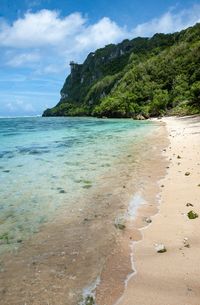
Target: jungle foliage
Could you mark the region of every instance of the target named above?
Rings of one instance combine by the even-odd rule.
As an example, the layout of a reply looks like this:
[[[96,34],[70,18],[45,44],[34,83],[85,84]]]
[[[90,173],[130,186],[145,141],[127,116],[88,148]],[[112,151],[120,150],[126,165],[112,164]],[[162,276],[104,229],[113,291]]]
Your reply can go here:
[[[62,97],[59,103],[54,107],[45,111],[43,116],[81,116],[85,115],[113,117],[137,117],[138,114],[145,117],[154,116],[158,116],[166,114],[194,114],[200,112],[200,24],[196,24],[195,26],[174,34],[157,34],[150,38],[136,38],[130,41],[126,40],[117,45],[112,44],[98,50],[94,53],[90,53],[85,61],[82,65],[77,64],[73,64],[71,73],[67,78],[61,92]]]

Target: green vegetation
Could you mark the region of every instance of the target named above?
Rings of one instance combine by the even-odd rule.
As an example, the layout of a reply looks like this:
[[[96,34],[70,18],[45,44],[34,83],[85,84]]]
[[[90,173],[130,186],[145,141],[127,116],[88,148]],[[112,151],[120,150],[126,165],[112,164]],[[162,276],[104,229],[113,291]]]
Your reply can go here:
[[[187,213],[189,214],[187,214],[189,219],[194,219],[198,218],[198,214],[191,210],[191,211]]]
[[[9,235],[7,232],[1,235],[0,236],[0,240],[4,243],[9,244]]]
[[[87,296],[85,301],[85,305],[95,305],[95,302],[93,296]]]
[[[85,182],[85,183],[82,187],[86,189],[88,189],[92,187],[92,183],[90,182]]]
[[[125,40],[121,43],[117,45],[111,44],[98,50],[94,53],[90,53],[82,65],[71,63],[71,73],[67,78],[61,92],[61,100],[54,108],[45,110],[43,116],[80,116],[117,117],[121,118],[131,117],[136,118],[139,114],[147,118],[151,116],[158,116],[167,114],[174,115],[183,115],[200,113],[200,23],[194,26],[175,34],[157,34],[150,38],[136,38],[132,40]]]

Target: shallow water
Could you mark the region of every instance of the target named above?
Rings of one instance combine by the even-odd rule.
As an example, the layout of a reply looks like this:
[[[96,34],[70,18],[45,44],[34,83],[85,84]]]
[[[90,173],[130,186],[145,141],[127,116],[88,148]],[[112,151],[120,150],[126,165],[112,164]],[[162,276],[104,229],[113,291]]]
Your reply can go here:
[[[98,177],[108,170],[121,157],[126,155],[128,150],[137,140],[142,138],[149,130],[153,130],[153,125],[148,122],[140,122],[132,120],[81,118],[35,118],[18,118],[0,119],[0,217],[0,253],[10,249],[15,246],[35,232],[37,232],[42,224],[52,220],[54,216],[64,209],[66,211],[74,201],[98,186]]]
[[[0,194],[0,250],[1,254],[0,261],[0,296],[0,305],[16,305],[27,304],[31,305],[46,304],[53,305],[62,304],[71,305],[84,304],[83,299],[95,295],[94,288],[105,282],[102,271],[111,259],[112,271],[108,277],[109,289],[116,286],[110,286],[110,276],[119,281],[122,290],[124,286],[124,281],[131,270],[130,259],[129,236],[125,251],[121,252],[120,239],[130,231],[119,230],[115,225],[117,219],[121,217],[133,217],[137,208],[141,203],[143,189],[147,182],[152,163],[149,168],[145,165],[149,160],[155,163],[156,157],[153,150],[160,152],[160,146],[155,146],[153,139],[158,130],[156,125],[149,122],[141,122],[130,120],[105,120],[89,118],[18,118],[14,119],[0,119],[0,126],[1,141],[0,156],[1,185]]]

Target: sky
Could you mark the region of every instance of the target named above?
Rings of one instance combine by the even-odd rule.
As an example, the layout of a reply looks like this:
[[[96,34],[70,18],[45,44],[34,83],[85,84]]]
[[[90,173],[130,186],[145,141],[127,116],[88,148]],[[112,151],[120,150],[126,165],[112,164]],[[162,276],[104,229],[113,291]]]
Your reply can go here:
[[[200,0],[189,0],[177,1],[167,0],[163,1],[157,0],[153,1],[149,0],[79,0],[0,0],[0,116],[15,116],[40,115],[44,110],[57,104],[60,97],[60,91],[66,77],[69,73],[69,62],[72,60],[79,63],[83,62],[89,52],[93,51],[110,43],[117,43],[126,38],[132,39],[138,36],[150,37],[156,33],[171,33],[188,27],[200,21]]]

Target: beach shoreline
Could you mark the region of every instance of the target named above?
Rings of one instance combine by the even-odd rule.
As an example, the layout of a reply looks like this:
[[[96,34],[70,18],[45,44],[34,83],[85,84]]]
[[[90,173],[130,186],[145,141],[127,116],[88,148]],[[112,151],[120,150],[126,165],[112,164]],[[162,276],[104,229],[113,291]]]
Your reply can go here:
[[[165,123],[169,141],[169,145],[164,151],[164,156],[168,162],[166,175],[161,180],[157,181],[159,186],[158,196],[159,204],[157,213],[153,213],[150,218],[152,222],[145,226],[139,226],[141,237],[138,241],[134,241],[132,245],[132,256],[135,272],[130,278],[126,284],[125,290],[121,297],[114,303],[107,304],[126,305],[158,305],[162,304],[171,305],[198,305],[200,302],[200,287],[199,280],[200,268],[198,263],[200,255],[198,230],[200,222],[199,218],[193,219],[189,219],[187,214],[191,210],[200,215],[199,197],[200,197],[200,158],[199,152],[200,142],[200,116],[181,117],[171,117],[159,119],[161,122]],[[145,205],[138,210],[137,218],[133,223],[138,223],[138,216],[142,215],[145,216]],[[163,253],[158,253],[158,247],[164,248]],[[146,201],[147,202],[146,209],[150,199],[147,194]],[[105,302],[99,305],[106,304]]]
[[[161,123],[153,124],[143,123],[148,126],[144,135],[135,137],[132,143],[121,147],[123,152],[114,165],[98,178],[97,187],[91,187],[87,195],[83,196],[69,209],[64,210],[52,221],[43,225],[38,233],[34,234],[30,239],[21,242],[21,246],[12,253],[6,253],[1,259],[0,292],[1,296],[0,305],[20,305],[24,303],[35,305],[49,303],[50,305],[81,304],[81,295],[90,294],[94,288],[93,283],[97,283],[102,270],[106,265],[112,251],[115,258],[113,262],[123,261],[119,268],[115,268],[116,264],[112,266],[116,271],[117,282],[113,282],[114,286],[120,285],[120,289],[115,297],[119,297],[123,293],[126,277],[131,271],[129,242],[122,237],[129,232],[127,224],[125,231],[115,227],[115,218],[126,214],[129,202],[138,189],[144,189],[144,180],[150,181],[149,170],[144,161],[150,164],[152,160],[156,160],[154,152],[158,149],[158,156],[163,143],[158,142],[154,145],[154,131],[164,132],[164,128]],[[128,248],[119,253],[124,239],[124,246]],[[100,284],[104,282],[100,279]]]
[[[199,273],[198,266],[199,251],[198,246],[198,234],[199,218],[192,220],[187,219],[187,212],[191,209],[200,214],[198,203],[199,193],[199,168],[200,164],[198,148],[200,129],[199,117],[192,117],[178,118],[172,117],[153,120],[155,124],[155,132],[151,132],[134,147],[126,151],[128,157],[118,161],[116,168],[101,177],[101,187],[93,191],[92,196],[75,207],[69,215],[65,213],[59,220],[44,227],[41,232],[28,241],[13,255],[6,255],[0,279],[1,287],[0,293],[2,305],[19,305],[23,302],[33,305],[44,304],[48,301],[49,305],[82,304],[80,298],[81,292],[85,298],[91,295],[98,305],[165,305],[199,305],[198,278]],[[115,217],[126,216],[125,228],[115,227]],[[163,244],[168,251],[164,253],[157,253],[155,244]],[[186,268],[179,268],[179,260]],[[192,270],[191,275],[187,272],[187,268]],[[186,191],[189,182],[189,195]],[[186,206],[187,202],[195,206]],[[174,203],[168,207],[168,202]],[[172,201],[174,196],[177,202]],[[179,296],[175,294],[177,289]],[[167,293],[171,290],[172,294]]]
[[[141,163],[136,172],[137,179],[130,179],[130,183],[132,188],[128,190],[132,194],[129,201],[126,202],[126,212],[127,216],[126,223],[126,227],[123,232],[119,232],[115,249],[110,254],[107,259],[101,274],[101,280],[96,290],[96,304],[101,305],[109,305],[118,304],[130,279],[137,273],[137,271],[134,265],[133,247],[135,242],[142,240],[141,228],[148,226],[148,222],[151,216],[157,214],[159,210],[159,198],[157,195],[159,192],[159,186],[158,182],[165,177],[167,169],[168,161],[164,155],[165,150],[169,143],[167,137],[165,123],[155,120],[156,128],[156,132],[152,134],[148,138],[149,145],[146,148],[148,152],[146,158],[142,159]],[[134,201],[139,202],[139,204],[134,205]],[[135,212],[131,212],[132,208]]]

